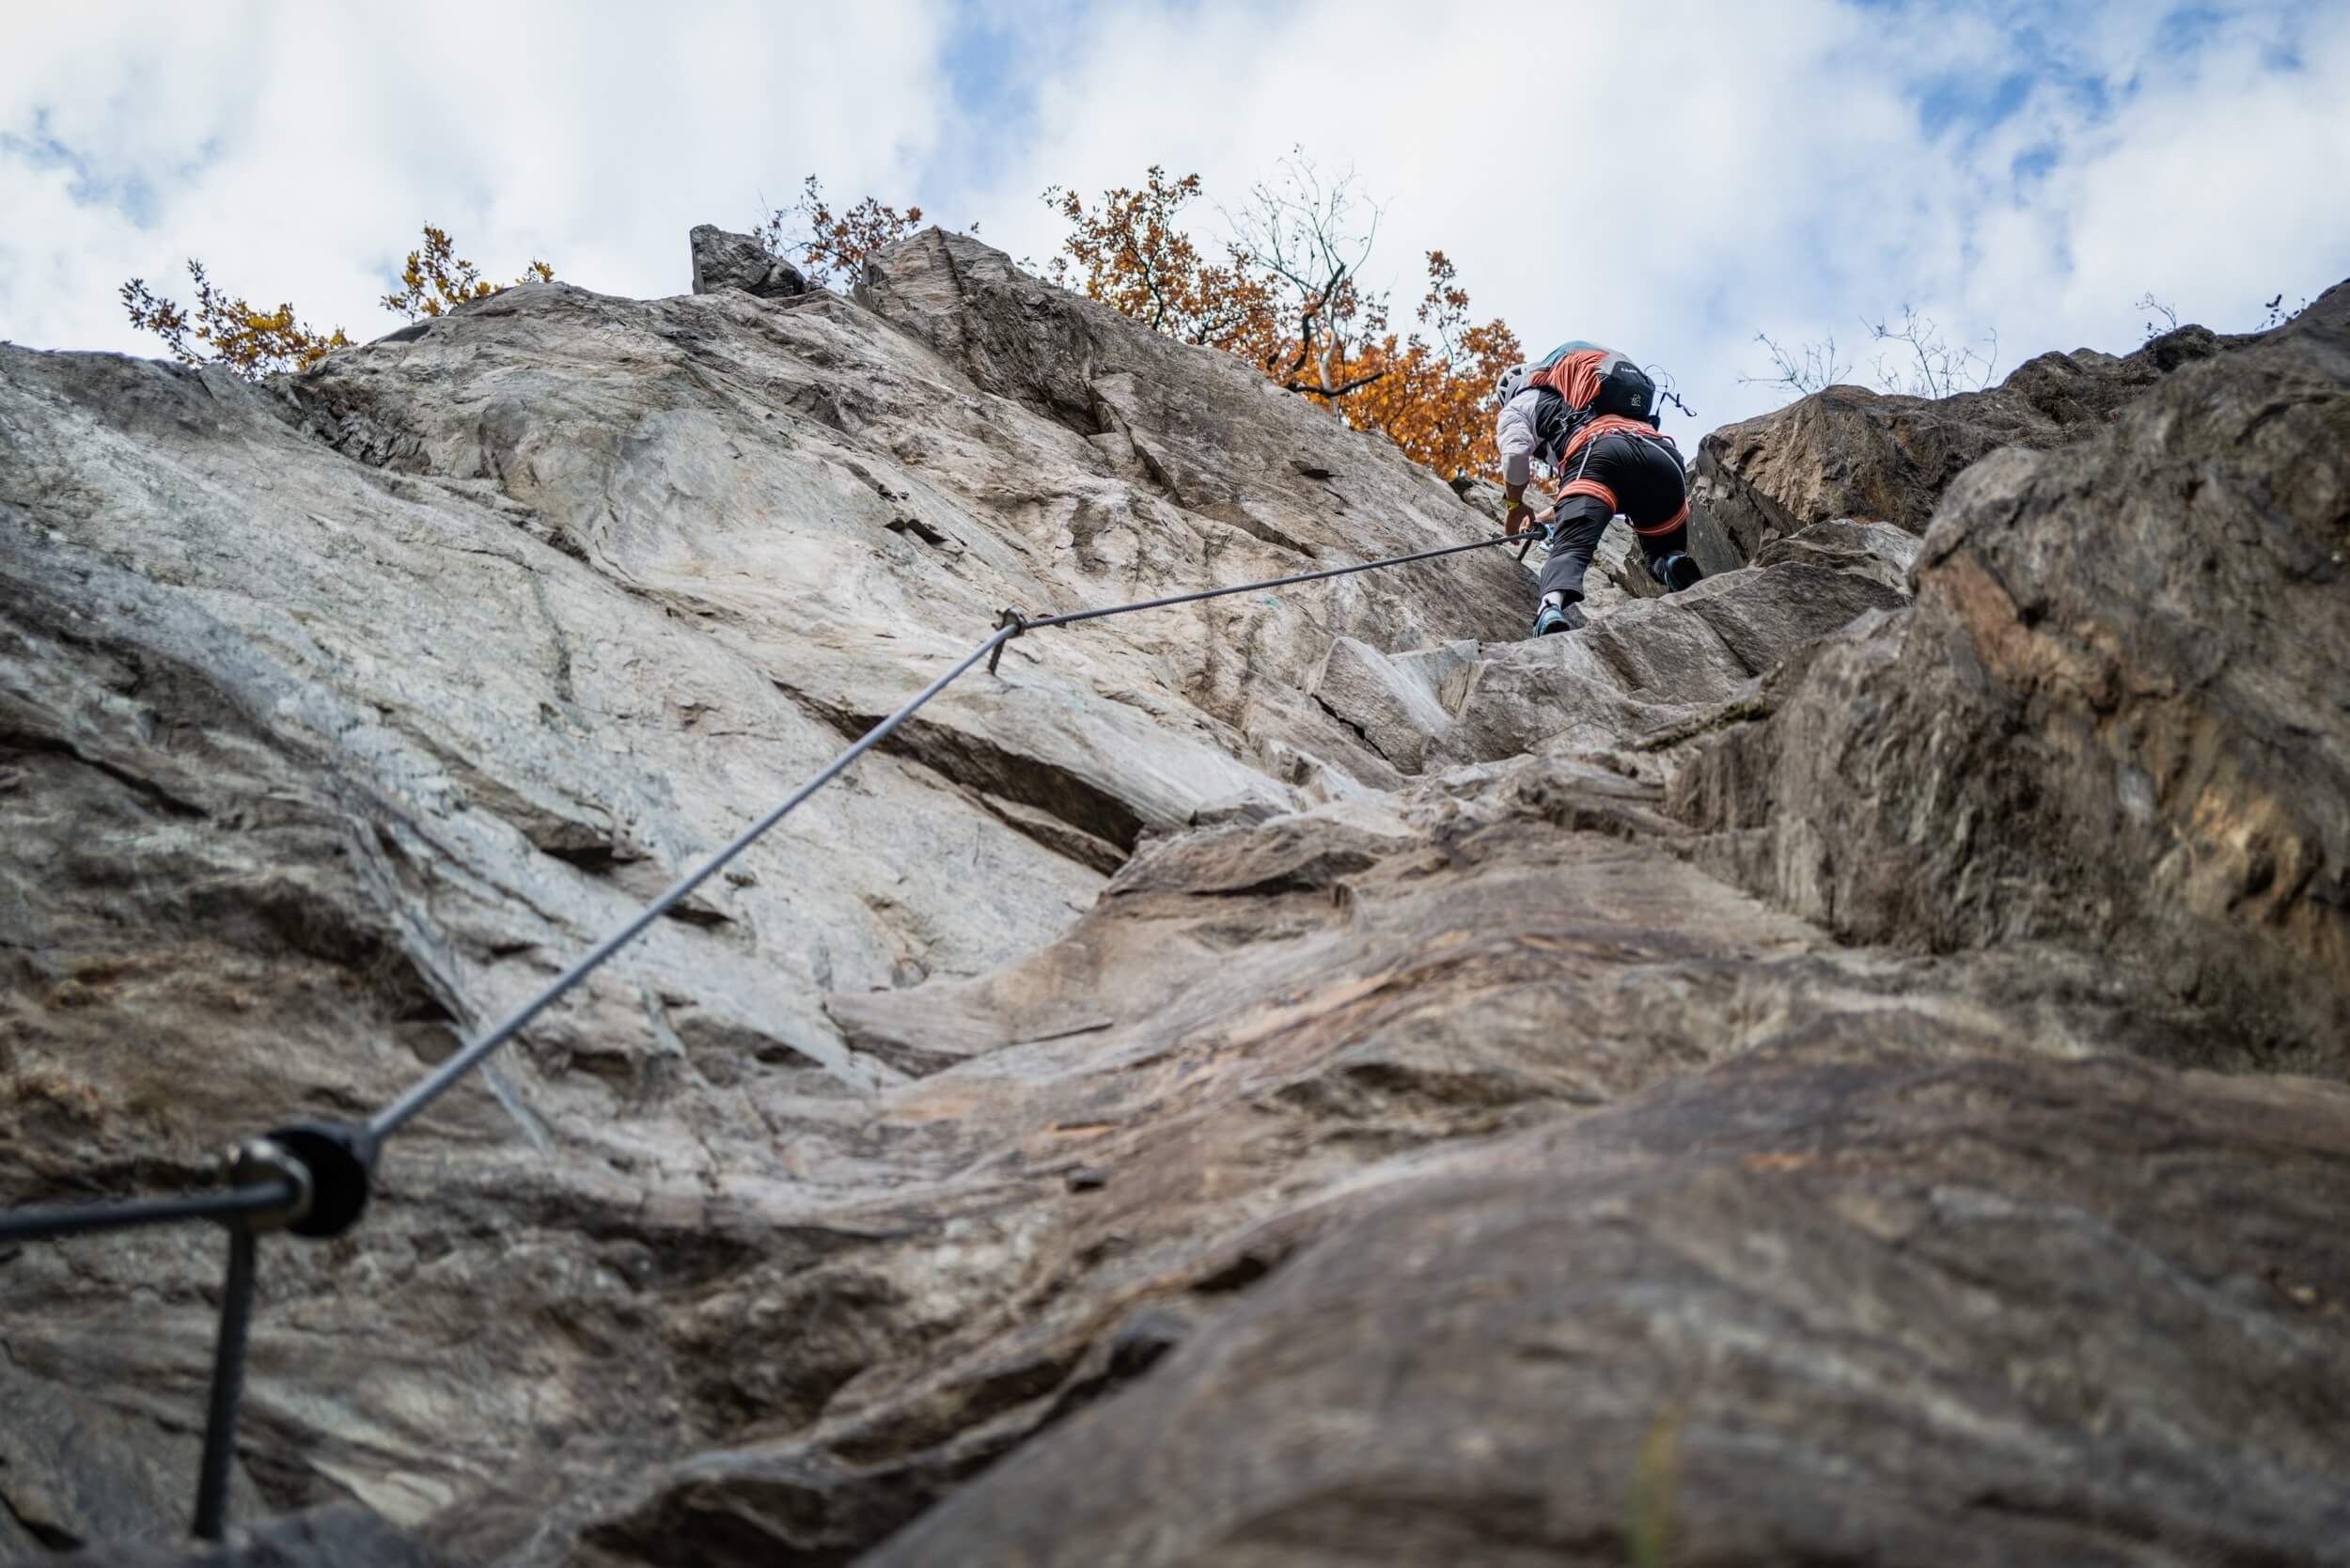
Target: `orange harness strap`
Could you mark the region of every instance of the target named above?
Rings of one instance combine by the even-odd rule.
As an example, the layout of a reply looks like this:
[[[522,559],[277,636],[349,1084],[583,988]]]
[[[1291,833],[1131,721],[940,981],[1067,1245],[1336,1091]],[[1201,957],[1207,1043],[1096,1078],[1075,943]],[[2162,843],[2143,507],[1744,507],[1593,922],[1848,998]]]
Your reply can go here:
[[[1643,537],[1655,537],[1670,533],[1686,523],[1690,514],[1690,504],[1685,499],[1683,506],[1671,518],[1661,524],[1646,528],[1636,527],[1633,532]]]
[[[1643,421],[1618,415],[1604,415],[1590,420],[1574,433],[1559,460],[1561,464],[1598,436],[1610,433],[1622,433],[1661,443],[1677,450],[1671,439]]]
[[[1559,497],[1561,501],[1570,496],[1585,495],[1598,498],[1608,508],[1611,516],[1620,510],[1617,496],[1611,488],[1596,478],[1578,478],[1559,491]]]

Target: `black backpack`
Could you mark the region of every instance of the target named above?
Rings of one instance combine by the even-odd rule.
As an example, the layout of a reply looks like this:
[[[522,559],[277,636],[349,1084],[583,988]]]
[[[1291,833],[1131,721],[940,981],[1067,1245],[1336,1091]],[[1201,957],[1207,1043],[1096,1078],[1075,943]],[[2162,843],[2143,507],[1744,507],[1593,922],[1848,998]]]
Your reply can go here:
[[[1629,359],[1620,359],[1602,376],[1589,412],[1592,416],[1612,415],[1647,421],[1653,428],[1661,428],[1653,381]]]

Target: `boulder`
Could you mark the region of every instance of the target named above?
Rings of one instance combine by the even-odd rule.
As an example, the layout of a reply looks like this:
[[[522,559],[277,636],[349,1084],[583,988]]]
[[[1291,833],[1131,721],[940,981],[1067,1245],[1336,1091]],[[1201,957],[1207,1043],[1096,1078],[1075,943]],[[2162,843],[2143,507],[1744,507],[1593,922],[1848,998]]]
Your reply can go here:
[[[1909,590],[1909,577],[1922,546],[1919,537],[1893,525],[1843,519],[1811,525],[1766,543],[1754,558],[1758,568],[1800,561],[1865,576],[1905,597]]]
[[[756,237],[721,230],[708,224],[694,227],[689,235],[692,264],[692,292],[704,295],[724,289],[736,289],[759,298],[791,298],[807,292],[806,277],[791,261],[771,253]]]

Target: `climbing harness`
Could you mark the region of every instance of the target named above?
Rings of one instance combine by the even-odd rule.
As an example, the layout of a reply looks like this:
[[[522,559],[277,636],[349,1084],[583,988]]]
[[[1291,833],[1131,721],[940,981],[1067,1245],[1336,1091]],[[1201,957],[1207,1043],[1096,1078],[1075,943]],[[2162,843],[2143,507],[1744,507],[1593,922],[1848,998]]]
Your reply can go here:
[[[1504,535],[1352,565],[1152,600],[1031,618],[1007,607],[992,634],[908,701],[872,727],[797,790],[598,943],[498,1024],[446,1059],[364,1123],[318,1121],[290,1123],[241,1144],[227,1157],[224,1193],[0,1211],[0,1248],[13,1243],[194,1221],[221,1220],[229,1232],[229,1253],[218,1317],[193,1533],[204,1541],[223,1539],[255,1293],[259,1235],[278,1229],[311,1240],[341,1236],[364,1215],[383,1144],[531,1022],[980,661],[995,674],[1005,645],[1033,631],[1407,564],[1516,541],[1520,536]]]

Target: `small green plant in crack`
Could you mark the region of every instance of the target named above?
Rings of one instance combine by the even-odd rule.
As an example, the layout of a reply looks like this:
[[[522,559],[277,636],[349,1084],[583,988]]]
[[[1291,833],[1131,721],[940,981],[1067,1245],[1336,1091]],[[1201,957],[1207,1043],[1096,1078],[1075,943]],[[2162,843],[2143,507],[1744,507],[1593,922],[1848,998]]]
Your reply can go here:
[[[1653,1419],[1641,1442],[1635,1461],[1627,1497],[1625,1537],[1632,1568],[1667,1568],[1673,1547],[1675,1499],[1678,1481],[1680,1435],[1686,1413],[1685,1401],[1677,1399],[1664,1405]]]

